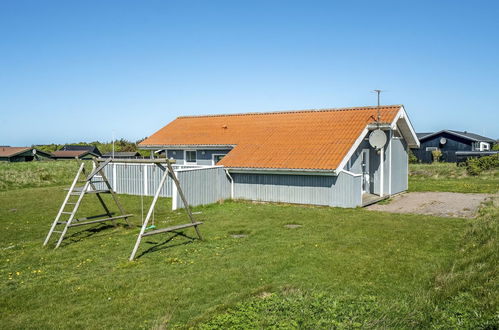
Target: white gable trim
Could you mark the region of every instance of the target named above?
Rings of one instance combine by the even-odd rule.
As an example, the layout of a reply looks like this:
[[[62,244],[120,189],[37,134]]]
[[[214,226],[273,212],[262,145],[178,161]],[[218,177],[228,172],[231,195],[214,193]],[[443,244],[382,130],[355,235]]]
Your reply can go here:
[[[338,173],[344,170],[344,168],[349,160],[362,142],[364,138],[365,138],[369,131],[369,125],[366,125],[365,129],[362,131],[337,168],[336,172]],[[401,106],[397,114],[394,119],[390,125],[392,129],[396,128],[396,124],[399,119],[403,119],[406,123],[409,130],[410,134],[409,138],[413,139],[415,143],[412,145],[420,146],[419,141],[412,125],[403,106]],[[401,134],[407,141],[409,137],[404,136],[402,131]]]
[[[342,160],[337,169],[335,172],[339,173],[343,171],[349,159],[351,158],[358,147],[362,142],[369,131],[368,126],[367,124],[364,129],[360,134],[350,149]]]

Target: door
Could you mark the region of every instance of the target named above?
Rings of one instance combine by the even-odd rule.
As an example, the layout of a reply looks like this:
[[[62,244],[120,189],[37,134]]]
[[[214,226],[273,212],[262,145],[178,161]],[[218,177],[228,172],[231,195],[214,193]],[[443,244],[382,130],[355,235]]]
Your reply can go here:
[[[370,191],[370,176],[369,155],[369,149],[363,149],[361,155],[362,178],[362,192],[365,193],[369,193]]]

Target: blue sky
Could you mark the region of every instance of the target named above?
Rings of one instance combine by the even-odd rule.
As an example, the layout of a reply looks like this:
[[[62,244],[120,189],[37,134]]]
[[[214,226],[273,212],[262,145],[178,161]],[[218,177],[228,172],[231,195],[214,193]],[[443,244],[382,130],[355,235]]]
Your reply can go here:
[[[498,139],[499,80],[499,3],[495,1],[200,1],[44,1],[1,0],[0,8],[0,145],[24,145],[98,140],[109,141],[113,135],[133,140],[148,136],[176,117],[182,115],[268,111],[372,105],[377,101],[373,89],[387,90],[382,96],[382,104],[404,104],[417,131],[422,132],[443,129],[466,130]]]

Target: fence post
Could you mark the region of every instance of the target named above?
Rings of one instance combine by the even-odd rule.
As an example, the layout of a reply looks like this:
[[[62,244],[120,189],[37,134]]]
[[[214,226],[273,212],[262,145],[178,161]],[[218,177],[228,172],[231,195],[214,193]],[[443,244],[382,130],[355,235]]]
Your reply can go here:
[[[148,194],[148,166],[147,164],[143,164],[143,191],[144,191],[143,195],[147,196]]]
[[[174,181],[170,179],[172,190],[172,210],[177,210],[178,206],[178,193],[176,185],[172,182]],[[179,179],[178,173],[179,173],[178,171],[174,170],[174,175]]]
[[[117,187],[116,182],[117,182],[116,167],[116,163],[113,163],[112,174],[113,172],[113,179],[112,188],[115,192],[117,191]]]

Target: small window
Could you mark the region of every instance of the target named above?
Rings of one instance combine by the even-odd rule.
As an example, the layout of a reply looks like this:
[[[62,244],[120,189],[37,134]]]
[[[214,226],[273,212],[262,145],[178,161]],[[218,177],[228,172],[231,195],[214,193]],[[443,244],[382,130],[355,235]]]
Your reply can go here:
[[[225,155],[226,154],[213,154],[213,165],[216,165]]]
[[[489,143],[484,142],[480,142],[480,151],[487,151],[491,148],[490,147]]]
[[[436,147],[426,147],[426,151],[435,151],[439,149]]]
[[[186,163],[196,163],[196,151],[194,150],[186,150],[185,153],[185,159]]]

